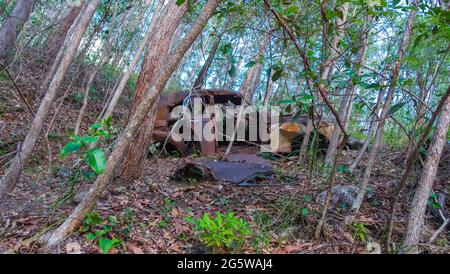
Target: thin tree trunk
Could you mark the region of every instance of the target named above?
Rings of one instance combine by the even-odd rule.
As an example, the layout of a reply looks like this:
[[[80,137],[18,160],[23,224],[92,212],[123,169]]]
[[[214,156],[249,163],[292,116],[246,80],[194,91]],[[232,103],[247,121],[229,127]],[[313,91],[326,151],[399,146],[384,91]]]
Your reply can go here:
[[[80,130],[83,118],[88,105],[89,97],[89,92],[92,84],[97,73],[95,71],[91,73],[89,78],[84,89],[83,101],[82,106],[79,112],[76,123],[74,131],[74,135],[78,135],[80,134]]]
[[[13,51],[15,42],[24,25],[27,21],[33,9],[36,0],[17,0],[13,10],[6,20],[4,22],[0,30],[0,64],[6,65],[7,60]]]
[[[187,10],[187,5],[177,6],[175,2],[171,1],[165,9],[158,24],[161,27],[157,28],[148,46],[148,50],[144,59],[139,77],[138,76],[136,91],[135,91],[129,117],[132,117],[144,95],[155,79],[166,61],[168,57],[169,48],[175,32],[184,14]],[[148,149],[150,145],[151,141],[152,126],[153,120],[150,112],[146,121],[142,126],[141,129],[130,147],[126,157],[124,158],[122,170],[120,176],[122,179],[131,181],[139,178],[141,173],[144,161],[148,154]]]
[[[105,46],[100,55],[100,59],[91,72],[84,89],[83,103],[78,116],[75,127],[74,132],[75,135],[79,135],[82,122],[84,115],[88,105],[89,98],[89,94],[90,90],[95,78],[100,70],[103,64],[107,63],[110,58],[112,54],[112,49],[114,38],[118,33],[121,25],[120,22],[116,28],[115,25],[115,20],[117,17],[117,2],[116,2],[113,19],[110,26],[109,38]],[[125,12],[122,16],[121,21],[125,20]],[[115,28],[113,33],[111,32],[112,28]]]
[[[271,69],[270,68],[267,77],[266,88],[264,97],[263,101],[263,105],[266,106],[268,106],[269,101],[270,97],[273,87],[271,79],[273,74]]]
[[[89,4],[84,13],[84,16],[80,23],[71,40],[66,52],[45,96],[42,101],[28,132],[20,148],[15,157],[11,162],[10,166],[3,177],[0,182],[0,203],[5,199],[7,193],[12,191],[21,174],[25,164],[30,155],[33,150],[43,125],[45,119],[48,113],[69,66],[75,55],[83,36],[100,0],[92,0]]]
[[[346,90],[341,101],[340,106],[338,111],[345,126],[347,127],[348,123],[348,119],[351,115],[345,110],[348,110],[350,105],[353,98],[353,94],[355,91],[355,86],[353,82],[353,79],[349,79]],[[368,43],[369,32],[369,28],[366,21],[366,24],[362,32],[363,39],[362,44],[358,51],[356,61],[353,68],[353,72],[356,77],[359,77],[361,73],[361,65],[364,61],[367,49]],[[334,159],[339,142],[341,138],[341,131],[339,127],[335,121],[333,134],[328,147],[325,158],[325,163],[331,165],[334,161]]]
[[[441,112],[443,108],[445,108],[448,98],[450,95],[450,85],[446,92],[441,99],[436,109],[433,113],[429,122],[422,135],[416,145],[414,150],[406,162],[405,169],[401,178],[393,194],[393,198],[391,201],[389,214],[389,219],[386,226],[386,240],[385,245],[387,251],[390,248],[392,232],[394,227],[395,212],[399,197],[399,196],[407,181],[415,163],[420,154],[420,150],[423,146],[428,138],[435,121]]]
[[[136,66],[139,61],[144,50],[146,48],[154,33],[156,28],[156,24],[158,21],[164,2],[160,1],[155,9],[153,17],[151,22],[143,39],[140,44],[138,49],[132,61],[128,66],[120,81],[115,90],[106,110],[102,116],[102,120],[112,115],[119,99],[128,81]]]
[[[411,11],[408,17],[407,22],[403,36],[401,40],[397,54],[397,57],[393,65],[390,80],[390,84],[387,92],[387,96],[380,117],[375,134],[374,144],[370,153],[368,162],[361,182],[359,191],[351,210],[351,212],[346,219],[346,223],[352,223],[361,206],[367,190],[376,156],[381,143],[381,139],[384,129],[385,121],[388,117],[388,114],[394,94],[399,72],[405,51],[409,41],[413,24],[417,11],[417,7],[420,1],[419,0],[415,0],[413,4],[414,8]]]
[[[359,164],[366,152],[369,146],[370,142],[371,141],[374,129],[377,127],[377,122],[379,119],[378,114],[380,110],[381,102],[384,92],[380,91],[377,97],[377,101],[370,119],[371,119],[369,127],[367,132],[367,136],[365,140],[361,149],[360,149],[356,158],[349,168],[350,172],[353,173],[356,168],[357,168]]]
[[[185,54],[194,41],[198,36],[208,21],[213,15],[220,1],[221,0],[209,0],[186,36],[180,44],[177,49],[170,57],[168,61],[156,79],[144,95],[137,108],[123,132],[119,137],[114,148],[109,156],[104,173],[98,177],[85,197],[77,207],[73,211],[64,223],[53,232],[43,239],[48,248],[57,244],[78,227],[81,222],[94,205],[97,197],[106,187],[109,182],[114,176],[115,172],[127,150],[128,146],[130,146],[142,125],[148,116],[148,114],[158,97],[168,79],[175,70]]]
[[[60,48],[63,44],[66,36],[75,20],[81,11],[83,7],[83,3],[82,2],[72,5],[64,17],[59,24],[59,26],[55,32],[48,38],[46,42],[47,48],[47,55],[48,61],[52,61],[57,54]]]
[[[193,85],[194,90],[201,90],[201,89],[204,84],[205,79],[208,73],[209,68],[211,65],[213,61],[225,31],[226,31],[230,22],[230,19],[226,19],[226,21],[222,29],[221,33],[218,34],[214,41],[208,56],[197,77],[195,81],[194,82],[194,87]]]
[[[333,64],[335,60],[339,55],[337,50],[338,44],[343,38],[346,30],[345,25],[344,26],[348,12],[348,3],[344,3],[342,6],[343,10],[342,11],[343,18],[336,18],[336,23],[337,33],[331,38],[330,45],[328,45],[327,38],[327,33],[328,23],[324,23],[322,38],[322,58],[323,60],[321,64],[320,75],[319,79],[323,82],[330,78],[333,73]],[[313,129],[312,122],[308,121],[304,136],[302,145],[300,151],[300,158],[303,158],[307,149],[311,132]],[[327,4],[326,0],[322,1],[322,8],[326,8]],[[317,98],[319,104],[322,100],[320,93]],[[331,8],[334,8],[335,4],[335,0],[330,3]],[[334,155],[336,153],[337,143],[336,141],[333,153]],[[331,157],[328,157],[328,162],[333,163]],[[328,48],[330,48],[330,53],[328,57],[327,54]],[[320,83],[321,87],[324,84]],[[337,138],[341,135],[339,134],[336,138]],[[339,128],[336,125],[335,128]],[[338,123],[336,120],[336,124]]]
[[[420,181],[415,193],[410,209],[404,242],[404,253],[418,253],[418,247],[417,249],[424,223],[424,217],[427,205],[427,202],[431,192],[436,175],[443,148],[446,142],[446,138],[450,122],[450,97],[447,97],[445,105],[440,115],[439,121],[437,125],[434,133],[432,142],[428,151],[428,155],[425,163]]]
[[[260,77],[261,71],[264,65],[260,61],[264,59],[265,55],[266,48],[270,41],[272,35],[273,29],[270,29],[265,36],[263,42],[260,46],[258,53],[253,60],[255,63],[248,71],[242,83],[240,88],[240,92],[244,98],[247,103],[252,104],[254,95],[260,81]]]
[[[41,83],[39,92],[37,94],[39,98],[43,96],[48,89],[48,86],[53,78],[57,70],[60,66],[65,53],[66,53],[67,48],[69,45],[72,38],[73,34],[77,29],[81,21],[84,16],[85,6],[82,13],[81,11],[68,31],[66,36],[65,37],[63,45],[60,48],[56,56],[53,60],[52,66],[46,77],[42,83]]]

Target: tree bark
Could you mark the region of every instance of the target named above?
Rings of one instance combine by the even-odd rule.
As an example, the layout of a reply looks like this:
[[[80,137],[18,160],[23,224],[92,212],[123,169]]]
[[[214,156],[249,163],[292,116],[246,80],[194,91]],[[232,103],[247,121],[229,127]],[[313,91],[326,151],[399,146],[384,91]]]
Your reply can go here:
[[[142,125],[147,118],[149,112],[154,104],[167,81],[193,42],[198,36],[208,21],[213,15],[220,1],[221,0],[209,0],[205,5],[202,11],[186,36],[164,66],[156,79],[147,91],[137,107],[130,120],[123,132],[119,137],[108,159],[104,173],[98,177],[85,197],[77,207],[73,211],[64,223],[60,226],[52,233],[43,238],[47,248],[57,244],[78,227],[81,222],[94,205],[97,197],[105,188],[114,175],[116,170],[127,150],[127,147],[130,146]]]
[[[346,89],[340,104],[339,111],[340,118],[343,122],[346,127],[348,126],[348,119],[351,115],[346,111],[351,109],[349,107],[353,98],[353,94],[355,90],[355,86],[353,82],[353,78],[351,76],[348,81]],[[369,32],[369,28],[366,24],[361,33],[364,38],[360,47],[358,51],[356,61],[353,68],[353,72],[356,77],[359,77],[361,73],[361,65],[364,61],[367,49],[368,43]],[[335,124],[332,137],[326,153],[325,159],[325,163],[331,165],[334,161],[334,159],[339,142],[341,138],[341,131],[339,127],[335,121]],[[330,72],[333,69],[329,69]]]
[[[415,193],[410,209],[404,242],[404,253],[418,253],[418,245],[423,227],[424,223],[424,217],[427,205],[427,202],[431,192],[437,171],[443,148],[446,142],[446,138],[450,122],[450,97],[447,97],[445,105],[440,115],[439,121],[434,132],[432,142],[428,151],[428,155],[423,170],[420,181]]]
[[[11,54],[13,50],[15,42],[24,25],[27,21],[34,7],[35,0],[17,0],[13,10],[3,24],[0,30],[0,64],[7,65],[6,63],[8,58]]]
[[[419,140],[415,146],[414,150],[410,156],[406,161],[405,168],[402,176],[393,194],[393,198],[391,200],[390,209],[389,213],[390,213],[389,219],[387,223],[385,233],[386,237],[386,241],[385,246],[387,251],[390,248],[392,232],[394,227],[395,212],[398,201],[399,196],[404,187],[416,161],[419,156],[420,152],[420,148],[422,148],[428,138],[435,121],[445,106],[450,95],[450,85],[446,92],[442,97],[436,109],[432,114],[431,118],[427,126],[424,130]]]
[[[324,22],[322,38],[322,61],[320,69],[320,74],[319,79],[323,82],[330,78],[333,73],[334,64],[335,60],[339,55],[337,50],[338,44],[343,38],[346,30],[345,23],[348,12],[349,3],[344,3],[342,7],[342,12],[343,18],[336,18],[336,27],[337,31],[335,35],[331,38],[330,45],[328,45],[327,36],[327,31],[329,23],[326,18],[323,18]],[[301,148],[300,150],[299,161],[303,158],[306,152],[309,141],[310,134],[313,129],[312,122],[308,120],[308,124],[304,136]],[[328,157],[325,162],[330,164],[333,163],[333,159],[338,145],[337,142],[333,145],[333,151],[329,153],[333,153],[333,157]],[[322,3],[322,9],[326,9],[327,5],[327,1],[325,0]],[[319,104],[322,100],[322,96],[318,93],[317,99]],[[330,3],[331,8],[334,8],[335,4],[335,0]],[[336,121],[335,129],[338,128],[337,123],[339,122]],[[330,48],[330,52],[327,57],[328,48]],[[341,120],[344,115],[340,115],[339,119]],[[340,131],[338,136],[334,138],[338,139],[340,136]],[[324,87],[321,82],[319,86]],[[338,112],[341,113],[341,108]],[[330,155],[327,151],[327,155]]]
[[[136,90],[134,95],[129,117],[132,117],[136,111],[139,104],[149,87],[151,86],[167,59],[169,48],[175,32],[184,14],[187,10],[187,5],[177,6],[175,2],[171,1],[165,9],[161,17],[159,29],[157,28],[148,46],[148,50],[142,64],[141,71],[138,78]],[[151,142],[151,138],[153,118],[149,112],[148,117],[135,138],[123,162],[122,171],[120,175],[121,179],[133,181],[132,180],[139,179],[145,159],[148,154],[148,149]]]
[[[53,61],[56,55],[63,44],[66,36],[69,30],[77,17],[83,8],[83,4],[81,2],[77,4],[73,4],[67,12],[61,21],[56,31],[47,39],[46,44],[48,49],[47,54],[48,61]]]
[[[384,129],[385,121],[388,117],[388,114],[395,90],[396,85],[398,78],[401,65],[406,48],[409,42],[413,24],[417,11],[417,7],[420,1],[416,0],[413,2],[414,9],[412,9],[408,17],[406,27],[398,49],[397,55],[392,68],[390,79],[390,83],[388,88],[387,95],[377,127],[375,134],[375,139],[366,167],[362,180],[360,184],[360,189],[351,210],[351,212],[346,219],[346,223],[352,223],[361,206],[367,190],[376,156],[381,143],[381,139]]]
[[[155,9],[152,20],[144,37],[140,44],[138,49],[132,61],[128,66],[119,83],[116,88],[112,97],[107,107],[106,111],[102,114],[102,120],[112,115],[119,99],[128,81],[136,66],[139,61],[144,50],[147,46],[154,33],[156,28],[156,24],[158,21],[162,7],[164,2],[161,0]]]
[[[201,69],[195,81],[193,86],[195,91],[196,90],[201,90],[208,72],[209,68],[211,65],[213,61],[221,41],[225,31],[226,31],[230,22],[230,19],[226,19],[226,21],[222,29],[221,33],[218,34],[215,39],[212,46],[207,59]]]
[[[41,130],[46,117],[48,113],[69,66],[75,55],[83,36],[100,0],[92,0],[87,7],[83,17],[69,44],[59,67],[55,74],[47,92],[41,103],[39,108],[27,134],[20,148],[15,157],[11,162],[10,166],[3,177],[0,182],[0,203],[5,199],[7,193],[12,191],[21,174],[25,164],[30,155],[33,150]]]
[[[353,173],[354,171],[358,166],[363,157],[367,150],[371,141],[374,129],[376,128],[378,119],[379,119],[378,114],[380,110],[381,101],[383,97],[384,92],[380,91],[377,97],[377,101],[370,119],[370,124],[367,132],[367,136],[365,140],[364,141],[362,148],[360,149],[356,158],[349,168],[350,172]]]
[[[264,65],[261,63],[261,59],[264,59],[265,55],[266,48],[270,41],[272,35],[273,29],[270,29],[265,36],[263,42],[260,46],[257,54],[253,60],[255,63],[248,71],[240,87],[240,92],[244,97],[245,101],[252,105],[254,95],[260,81],[260,77],[261,71]]]

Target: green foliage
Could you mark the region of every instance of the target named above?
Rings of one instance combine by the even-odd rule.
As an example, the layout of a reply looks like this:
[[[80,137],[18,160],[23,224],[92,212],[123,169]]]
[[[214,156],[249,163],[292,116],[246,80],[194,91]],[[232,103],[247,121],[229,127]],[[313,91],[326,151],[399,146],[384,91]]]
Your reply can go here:
[[[387,113],[387,116],[391,116],[392,115],[398,111],[404,106],[408,103],[406,102],[403,102],[396,104],[392,106],[391,107]]]
[[[362,223],[354,223],[350,225],[353,232],[353,237],[358,239],[359,241],[366,242],[369,231]]]
[[[122,214],[118,217],[111,215],[106,218],[102,218],[98,212],[89,212],[86,217],[81,227],[81,232],[86,234],[85,236],[87,240],[92,241],[97,245],[102,253],[105,254],[109,253],[112,249],[120,246],[124,240],[134,228],[135,222],[135,218],[133,212],[127,207]]]
[[[429,198],[428,199],[428,206],[436,209],[441,209],[441,204],[439,202],[438,197],[435,193],[431,193]]]
[[[113,226],[116,224],[113,222],[108,222],[101,217],[97,212],[91,212],[87,214],[82,226],[81,229],[82,232],[86,233],[86,239],[90,241],[94,241],[97,245],[103,254],[108,254],[112,249],[121,245],[123,241],[113,236]],[[109,218],[112,220],[114,218]]]
[[[65,145],[60,152],[60,156],[63,160],[67,155],[77,153],[80,157],[84,159],[88,166],[98,175],[103,173],[105,169],[106,165],[106,157],[103,151],[99,148],[88,148],[92,144],[98,142],[102,139],[107,140],[111,138],[110,132],[109,134],[111,123],[111,117],[102,120],[100,124],[93,124],[88,130],[88,135],[84,136],[80,136],[72,135],[70,138],[72,141]]]
[[[231,212],[225,214],[219,213],[215,213],[215,218],[211,218],[207,212],[203,216],[196,219],[192,218],[186,218],[186,220],[194,225],[194,228],[200,241],[208,247],[212,248],[214,252],[223,252],[230,251],[239,252],[245,243],[247,238],[252,233],[249,224],[243,219],[237,217]]]

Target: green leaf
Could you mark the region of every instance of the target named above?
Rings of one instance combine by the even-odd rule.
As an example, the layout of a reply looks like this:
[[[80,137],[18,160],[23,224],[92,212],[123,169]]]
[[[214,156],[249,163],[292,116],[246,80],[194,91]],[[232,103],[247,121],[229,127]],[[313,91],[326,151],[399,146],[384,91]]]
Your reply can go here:
[[[279,104],[281,105],[282,104],[293,104],[297,103],[293,100],[282,100],[277,103]]]
[[[304,196],[304,201],[308,203],[312,202],[313,198],[313,196],[309,194]]]
[[[184,4],[186,0],[176,0],[176,5],[179,6],[183,5]]]
[[[283,73],[283,69],[280,69],[278,70],[274,73],[272,77],[272,81],[274,82],[281,78],[281,77]]]
[[[99,247],[102,253],[104,254],[108,254],[111,250],[113,248],[121,244],[121,242],[120,240],[116,238],[110,239],[104,238],[100,238],[99,241]]]
[[[106,167],[106,158],[104,153],[101,149],[97,148],[96,148],[89,150],[87,153],[87,158],[88,164],[94,172],[98,175],[103,173]]]
[[[244,66],[247,68],[253,67],[256,63],[256,61],[250,61]]]
[[[74,136],[70,137],[73,139],[77,141],[78,141],[88,144],[94,143],[98,141],[99,139],[99,137],[95,136],[84,136],[82,137],[74,135]]]
[[[234,77],[236,75],[236,71],[237,71],[235,66],[234,65],[229,69],[228,73],[230,77]]]
[[[286,15],[289,16],[291,16],[295,14],[299,9],[299,7],[297,6],[290,6],[287,11]]]
[[[308,215],[309,213],[309,209],[307,208],[302,208],[302,216],[304,216],[304,217]]]
[[[91,232],[87,234],[86,237],[87,240],[94,240],[96,237],[97,236],[93,233]]]
[[[79,151],[82,147],[82,142],[78,141],[74,141],[69,143],[65,146],[64,146],[60,153],[60,157],[63,159],[65,156],[71,153]]]
[[[405,105],[406,105],[406,102],[402,102],[397,104],[396,104],[391,107],[387,113],[387,116],[391,116],[392,115],[399,110]]]

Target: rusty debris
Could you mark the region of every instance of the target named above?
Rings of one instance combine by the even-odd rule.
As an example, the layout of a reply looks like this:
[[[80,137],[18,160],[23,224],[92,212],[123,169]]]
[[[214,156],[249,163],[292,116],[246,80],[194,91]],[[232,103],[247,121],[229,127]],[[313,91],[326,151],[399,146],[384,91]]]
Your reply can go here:
[[[173,92],[167,96],[163,96],[159,103],[156,116],[155,126],[152,137],[154,142],[160,142],[169,144],[179,152],[183,156],[187,154],[192,143],[184,141],[175,141],[182,138],[174,138],[174,132],[171,133],[171,128],[178,120],[170,117],[170,113],[174,108],[182,105],[186,99],[192,100],[200,97],[205,105],[233,105],[238,106],[242,104],[243,100],[241,95],[233,91],[220,89],[206,89],[196,91],[192,94],[188,91]],[[280,117],[280,122],[272,126],[269,120],[267,126],[270,133],[270,149],[272,153],[288,153],[292,152],[292,142],[305,134],[308,119],[308,115],[302,115],[294,117],[293,115],[284,115]],[[334,123],[322,120],[319,116],[314,116],[314,127],[324,142],[330,142],[333,133]],[[196,142],[201,155],[212,155],[218,153],[219,143],[217,140],[204,140]],[[351,138],[348,143],[346,148],[357,149],[362,146],[361,141]],[[232,134],[226,132],[226,129],[214,128],[214,130],[225,136]],[[211,120],[204,118],[202,122],[203,127]]]
[[[233,183],[234,184],[242,184],[258,176],[267,176],[273,174],[272,166],[268,161],[256,155],[244,154],[229,155],[229,156],[227,161],[206,161],[194,163],[189,163],[175,171],[173,179],[177,181],[202,180],[210,180]]]

